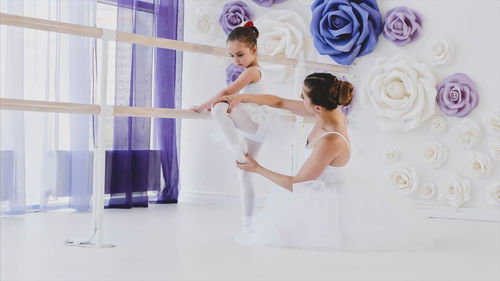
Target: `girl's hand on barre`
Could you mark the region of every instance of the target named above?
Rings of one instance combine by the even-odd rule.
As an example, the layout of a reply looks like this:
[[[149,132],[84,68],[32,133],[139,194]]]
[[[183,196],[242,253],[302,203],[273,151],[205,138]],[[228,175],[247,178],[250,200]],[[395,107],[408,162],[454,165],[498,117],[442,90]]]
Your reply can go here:
[[[192,110],[198,113],[202,112],[202,111],[206,110],[210,111],[211,109],[212,108],[201,105],[195,105],[191,107],[190,110]]]
[[[229,103],[229,106],[227,112],[228,116],[230,114],[232,110],[235,106],[243,101],[243,95],[239,94],[234,94],[236,95],[231,95],[223,96],[217,99],[213,102],[212,107],[217,103],[221,102],[225,102]]]
[[[241,170],[249,172],[257,172],[257,170],[261,167],[259,163],[255,160],[247,153],[245,153],[245,156],[248,161],[248,163],[239,163],[237,160],[236,163],[237,167]]]

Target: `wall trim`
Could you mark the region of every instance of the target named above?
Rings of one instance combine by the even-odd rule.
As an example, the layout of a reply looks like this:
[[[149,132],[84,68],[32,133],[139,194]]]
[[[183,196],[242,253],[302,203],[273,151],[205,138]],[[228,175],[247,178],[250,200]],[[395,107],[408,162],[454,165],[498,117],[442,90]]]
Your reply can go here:
[[[500,209],[490,208],[456,208],[445,206],[438,206],[415,202],[417,205],[427,217],[436,218],[442,218],[483,221],[500,222]],[[179,198],[179,203],[209,204],[232,205],[236,205],[240,204],[240,199],[239,195],[235,195],[212,192],[181,192]],[[257,197],[255,201],[257,206],[263,206],[266,199],[265,197]]]

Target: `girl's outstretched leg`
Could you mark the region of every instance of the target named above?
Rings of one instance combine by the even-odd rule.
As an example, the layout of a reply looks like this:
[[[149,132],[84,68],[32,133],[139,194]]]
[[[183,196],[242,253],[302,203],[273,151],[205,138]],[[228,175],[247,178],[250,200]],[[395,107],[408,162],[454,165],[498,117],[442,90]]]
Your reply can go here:
[[[259,126],[253,122],[250,117],[245,111],[240,109],[237,107],[233,110],[230,116],[227,115],[228,104],[222,102],[214,105],[211,111],[214,119],[228,141],[230,148],[238,162],[242,163],[246,163],[247,161],[244,155],[247,151],[247,147],[245,142],[239,142],[238,135],[236,128],[253,134]]]
[[[225,137],[235,157],[238,162],[243,163],[247,162],[243,154],[247,152],[246,144],[239,141],[234,121],[227,115],[228,104],[220,102],[214,105],[211,110],[212,115],[216,123],[221,130]]]

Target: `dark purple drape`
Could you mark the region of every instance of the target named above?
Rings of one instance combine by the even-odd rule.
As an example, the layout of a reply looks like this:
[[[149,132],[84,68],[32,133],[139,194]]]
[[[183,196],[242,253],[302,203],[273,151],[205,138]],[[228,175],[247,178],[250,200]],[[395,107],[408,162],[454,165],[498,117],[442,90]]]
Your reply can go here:
[[[176,203],[178,198],[178,184],[179,180],[178,161],[176,138],[176,119],[157,119],[155,122],[155,137],[158,142],[161,153],[161,160],[163,177],[165,184],[158,198],[157,203]],[[155,99],[154,103],[155,107],[164,108],[176,108],[176,51],[158,48],[156,48],[155,83]],[[157,0],[155,8],[155,33],[157,37],[172,39],[178,39],[178,22],[179,24],[178,12],[182,1],[173,0]]]
[[[148,207],[148,202],[161,203],[177,203],[178,187],[178,164],[176,138],[176,127],[175,120],[167,119],[159,119],[154,122],[154,134],[158,149],[151,149],[150,140],[151,119],[147,118],[118,117],[114,119],[113,150],[106,152],[106,193],[111,195],[107,208]],[[174,108],[176,103],[175,93],[176,71],[176,52],[139,45],[122,43],[117,42],[116,48],[115,99],[115,105],[151,107],[152,102],[153,85],[155,90],[154,107]],[[117,0],[118,17],[117,30],[121,31],[172,39],[177,39],[177,24],[178,0],[157,0],[152,4],[138,0]],[[160,174],[162,173],[165,185],[161,186]],[[155,79],[153,84],[153,66],[155,65]],[[157,54],[153,65],[153,50]]]

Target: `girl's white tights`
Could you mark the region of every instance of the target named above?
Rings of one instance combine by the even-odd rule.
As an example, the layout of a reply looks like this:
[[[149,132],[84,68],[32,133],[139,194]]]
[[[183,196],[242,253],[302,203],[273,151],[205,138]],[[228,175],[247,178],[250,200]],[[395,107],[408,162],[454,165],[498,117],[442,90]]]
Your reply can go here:
[[[231,112],[230,116],[227,115],[228,104],[223,102],[214,105],[211,110],[214,120],[226,138],[233,153],[237,161],[243,163],[247,162],[244,153],[247,152],[247,143],[239,141],[238,137],[237,128],[248,133],[253,134],[258,130],[258,124],[254,123],[248,113],[237,106]]]
[[[229,116],[227,115],[228,103],[218,103],[211,108],[212,115],[218,126],[222,131],[226,138],[238,162],[246,162],[246,159],[243,154],[247,152],[253,157],[255,158],[260,150],[261,144],[246,138],[244,140],[245,143],[241,143],[238,138],[237,128],[248,133],[252,134],[256,132],[258,128],[258,124],[254,123],[248,113],[237,106],[234,108]],[[241,198],[242,226],[245,228],[250,226],[254,207],[254,190],[251,178],[251,173],[243,171],[238,169],[238,174],[241,190]]]

